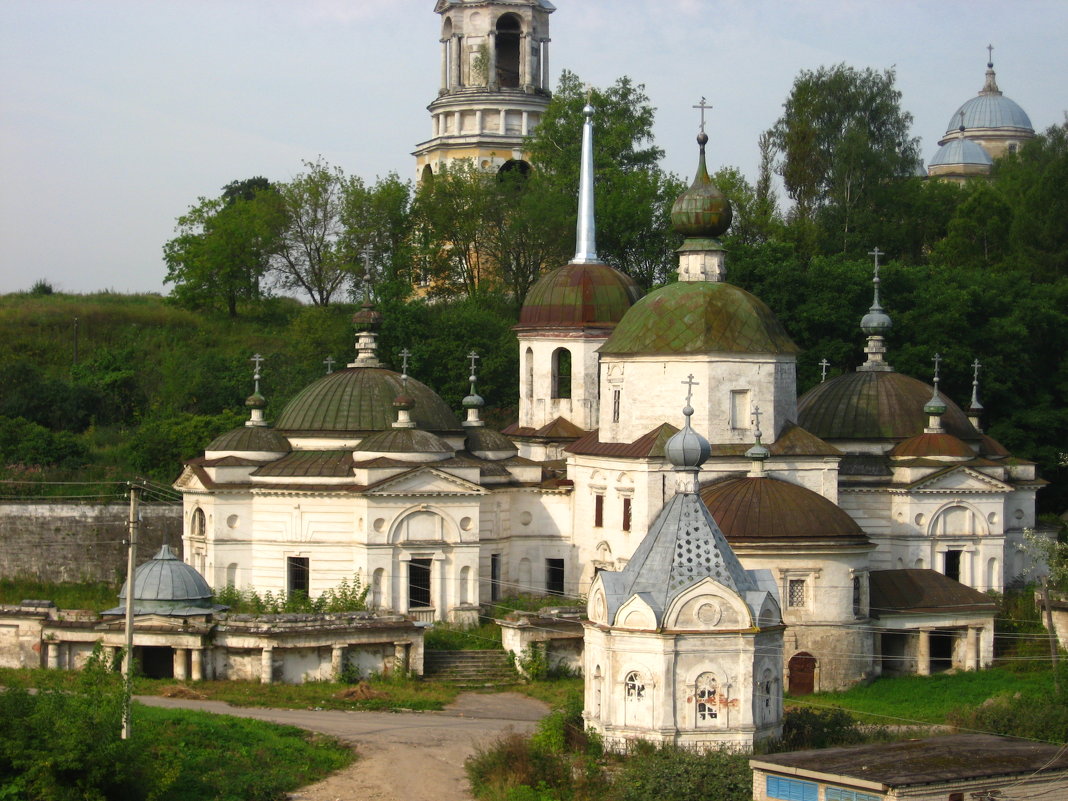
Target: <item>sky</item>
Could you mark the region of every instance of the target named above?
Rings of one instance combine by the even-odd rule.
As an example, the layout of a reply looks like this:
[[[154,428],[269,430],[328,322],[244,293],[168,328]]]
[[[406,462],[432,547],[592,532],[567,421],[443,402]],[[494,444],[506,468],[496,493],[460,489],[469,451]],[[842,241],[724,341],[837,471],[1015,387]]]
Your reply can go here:
[[[369,181],[391,172],[415,179],[413,147],[431,136],[428,105],[440,85],[440,21],[432,0],[1,0],[0,5],[0,293],[25,290],[42,278],[64,292],[168,292],[161,246],[174,235],[175,220],[202,196],[215,197],[228,182],[258,175],[288,181],[317,156]],[[656,141],[666,152],[664,167],[688,179],[696,164],[697,102],[708,98],[709,169],[731,165],[756,178],[758,136],[775,122],[798,72],[843,62],[858,68],[893,69],[925,160],[931,159],[955,109],[981,89],[990,42],[1001,90],[1026,110],[1038,132],[1063,121],[1068,107],[1068,3],[1063,0],[804,0],[554,0],[549,61],[554,78],[565,68],[601,88],[625,74],[643,85],[656,111]]]

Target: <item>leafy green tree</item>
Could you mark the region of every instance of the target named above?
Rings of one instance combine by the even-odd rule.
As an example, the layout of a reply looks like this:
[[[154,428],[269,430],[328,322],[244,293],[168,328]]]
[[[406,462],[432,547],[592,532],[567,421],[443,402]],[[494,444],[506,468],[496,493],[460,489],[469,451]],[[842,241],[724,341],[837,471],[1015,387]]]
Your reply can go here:
[[[171,294],[179,304],[193,309],[222,308],[232,317],[236,317],[240,304],[258,301],[262,296],[262,281],[266,272],[280,222],[279,207],[273,188],[265,178],[258,177],[229,183],[217,199],[200,198],[198,204],[178,219],[177,236],[164,245],[164,258],[169,270],[164,282],[175,284]]]
[[[948,224],[946,236],[935,247],[935,261],[954,267],[991,267],[1004,261],[1010,255],[1010,231],[1013,219],[1013,209],[1000,192],[986,181],[978,180],[969,184],[965,190],[966,195]]]
[[[282,222],[280,234],[274,243],[269,264],[276,284],[286,290],[296,289],[306,294],[314,305],[327,306],[352,279],[359,263],[359,254],[346,229],[346,207],[348,199],[359,179],[349,179],[341,168],[332,166],[321,158],[313,162],[304,162],[305,171],[292,180],[277,187],[277,196]]]
[[[747,754],[729,749],[701,752],[671,745],[655,746],[640,743],[612,780],[620,801],[705,801],[710,798],[719,801],[749,801],[752,797],[752,771],[749,767]]]
[[[242,424],[245,418],[240,412],[228,411],[215,415],[196,415],[184,413],[154,418],[142,422],[128,443],[129,460],[132,466],[141,473],[163,481],[172,481],[181,468],[182,461],[196,456],[217,436]]]
[[[0,464],[5,465],[17,464],[43,466],[80,467],[88,462],[88,450],[71,432],[53,432],[44,427],[20,417],[12,418],[0,416]]]
[[[911,115],[900,108],[901,92],[896,88],[894,71],[859,70],[843,64],[811,71],[805,69],[796,78],[781,116],[769,132],[773,145],[781,157],[779,167],[787,192],[795,203],[793,213],[805,240],[816,232],[804,229],[818,221],[826,233],[830,246],[843,252],[871,245],[857,241],[856,220],[859,212],[872,204],[874,190],[884,182],[914,174],[919,163],[918,140],[910,136]]]
[[[354,269],[356,277],[376,288],[387,282],[410,290],[412,280],[411,272],[412,252],[411,204],[414,196],[411,182],[404,182],[393,172],[370,187],[357,177],[350,178],[346,187],[342,220],[345,228],[346,246],[349,252],[358,256]]]
[[[674,249],[679,243],[670,226],[670,208],[685,186],[676,176],[664,172],[659,166],[665,152],[655,145],[652,131],[655,114],[643,87],[622,76],[609,88],[588,90],[576,74],[565,70],[542,119],[527,144],[534,169],[541,172],[557,197],[569,199],[568,216],[571,231],[577,215],[577,189],[579,185],[582,111],[588,100],[596,110],[594,118],[594,159],[598,255],[606,262],[631,275],[637,282],[647,288],[666,279],[674,268]]]

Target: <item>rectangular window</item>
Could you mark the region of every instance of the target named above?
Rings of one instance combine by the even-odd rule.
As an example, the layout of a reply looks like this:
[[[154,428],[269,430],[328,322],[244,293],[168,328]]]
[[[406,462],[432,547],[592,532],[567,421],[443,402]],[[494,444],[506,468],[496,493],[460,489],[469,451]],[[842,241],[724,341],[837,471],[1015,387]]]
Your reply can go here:
[[[604,507],[604,496],[599,494],[595,495],[595,514],[594,527],[603,527]]]
[[[621,391],[618,389],[613,390],[612,419],[612,423],[618,423],[620,419],[620,401]]]
[[[766,794],[768,798],[779,799],[786,801],[818,801],[818,787],[817,783],[771,775],[767,775],[766,780]]]
[[[500,599],[500,564],[501,554],[495,553],[490,556],[490,591],[491,601],[496,601]]]
[[[730,393],[730,424],[732,429],[749,429],[751,424],[750,405],[749,401],[750,395],[749,390],[732,390]]]
[[[854,576],[852,580],[853,597],[852,599],[854,617],[860,617],[862,613],[862,603],[861,580],[859,576]]]
[[[287,557],[287,594],[303,593],[307,597],[310,587],[310,576],[309,557]]]
[[[409,566],[409,608],[424,608],[431,607],[431,570],[432,560],[428,558],[410,559]]]
[[[790,579],[788,583],[788,607],[804,607],[806,604],[806,581],[803,579]]]
[[[622,520],[622,531],[631,531],[631,498],[627,497],[623,497]]]
[[[549,595],[564,595],[564,559],[558,559],[550,558],[546,560],[546,590]]]
[[[944,575],[955,581],[960,581],[960,572],[962,551],[958,550],[947,550],[944,555]]]

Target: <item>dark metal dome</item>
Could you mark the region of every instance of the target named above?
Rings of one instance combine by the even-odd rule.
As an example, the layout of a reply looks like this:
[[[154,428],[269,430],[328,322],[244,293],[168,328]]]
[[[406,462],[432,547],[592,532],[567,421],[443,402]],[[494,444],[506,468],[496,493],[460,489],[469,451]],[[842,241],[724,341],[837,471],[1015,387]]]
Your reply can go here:
[[[461,431],[461,426],[446,403],[429,387],[410,377],[404,382],[400,374],[381,367],[351,367],[336,371],[313,382],[288,403],[276,422],[274,427],[290,436],[297,434],[329,436],[343,436],[391,429],[396,417],[394,402],[400,394],[410,396],[414,401],[411,417],[418,427],[426,431],[443,432]]]
[[[631,277],[605,264],[599,263],[572,263],[556,269],[542,277],[530,290],[522,307],[517,328],[608,326],[615,325],[641,296],[641,290]]]
[[[255,452],[289,452],[291,448],[290,442],[273,428],[265,426],[241,426],[220,435],[207,446],[206,451]]]
[[[744,477],[717,482],[700,488],[700,496],[730,543],[793,540],[831,540],[843,544],[866,544],[868,539],[857,523],[845,511],[823,496],[799,485],[767,477]]]
[[[712,181],[706,169],[704,146],[708,138],[703,132],[699,135],[700,153],[698,168],[691,186],[678,197],[672,206],[671,215],[672,227],[678,233],[686,237],[713,239],[722,235],[728,230],[732,220],[732,208],[728,198]]]
[[[835,377],[818,385],[803,395],[798,401],[798,423],[811,434],[826,440],[855,439],[859,440],[904,439],[922,433],[928,422],[924,407],[932,397],[933,387],[913,378],[893,371],[861,371]],[[946,432],[963,439],[975,439],[978,435],[961,409],[950,400],[946,399],[946,411],[941,420]]]
[[[169,545],[165,544],[151,560],[139,566],[134,573],[134,602],[138,613],[155,612],[166,613],[180,607],[194,607],[212,610],[212,590],[198,571],[181,561]],[[128,582],[123,585],[119,595],[120,602],[125,602]]]
[[[769,308],[755,296],[735,286],[722,282],[677,282],[658,289],[641,299],[624,317],[599,351],[603,354],[680,354],[718,352],[741,353],[797,353],[798,349]]]
[[[958,437],[944,433],[924,433],[905,440],[894,447],[889,454],[893,457],[906,458],[940,457],[971,458],[976,457],[976,452]]]

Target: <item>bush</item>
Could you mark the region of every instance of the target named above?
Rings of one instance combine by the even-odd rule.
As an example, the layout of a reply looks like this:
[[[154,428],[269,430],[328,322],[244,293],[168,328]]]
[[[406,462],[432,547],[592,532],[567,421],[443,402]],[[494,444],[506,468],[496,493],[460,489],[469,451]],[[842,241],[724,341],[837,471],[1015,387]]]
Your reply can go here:
[[[783,720],[783,734],[780,739],[765,746],[768,752],[776,752],[824,748],[841,745],[849,745],[865,742],[869,737],[849,713],[841,709],[817,709],[802,707],[786,709]]]
[[[613,783],[619,801],[743,801],[752,800],[752,772],[748,763],[749,753],[725,749],[702,752],[669,745],[656,746],[642,743],[628,757]]]
[[[1052,675],[1048,693],[1040,696],[1020,693],[1007,693],[993,697],[977,706],[962,707],[952,711],[947,716],[947,723],[963,728],[995,733],[1000,735],[1026,738],[1059,743],[1068,742],[1068,665],[1061,663],[1058,668],[1057,684],[1054,688]]]
[[[363,586],[360,575],[356,574],[351,582],[344,578],[337,587],[327,589],[313,600],[303,592],[286,593],[281,591],[277,594],[269,590],[261,597],[254,588],[238,589],[229,585],[213,593],[215,602],[230,607],[229,611],[239,614],[275,614],[292,613],[309,614],[340,613],[366,610],[366,599],[370,588]]]

